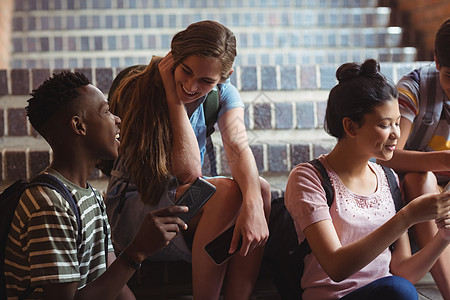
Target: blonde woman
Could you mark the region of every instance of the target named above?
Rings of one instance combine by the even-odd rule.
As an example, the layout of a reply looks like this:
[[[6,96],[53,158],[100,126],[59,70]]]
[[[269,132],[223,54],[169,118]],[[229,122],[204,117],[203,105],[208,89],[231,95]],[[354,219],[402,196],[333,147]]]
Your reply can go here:
[[[120,83],[114,97],[110,98],[112,111],[122,118],[120,155],[111,173],[106,199],[108,216],[113,230],[112,238],[117,248],[122,249],[128,244],[145,212],[170,205],[186,184],[192,183],[196,178],[202,176],[201,168],[205,151],[206,129],[202,104],[211,89],[218,89],[220,102],[217,122],[233,179],[220,177],[206,179],[216,187],[216,193],[188,224],[188,230],[173,241],[152,259],[182,259],[193,262],[193,291],[195,299],[218,299],[225,278],[224,294],[227,299],[249,299],[258,273],[264,245],[268,237],[267,217],[270,211],[270,185],[259,177],[253,155],[248,145],[244,122],[244,105],[236,89],[228,80],[233,71],[232,67],[236,52],[236,42],[233,33],[223,25],[212,21],[201,21],[174,35],[171,45],[171,51],[163,58],[155,57],[144,70],[132,73]],[[203,249],[205,245],[236,222],[230,253],[235,250],[241,237],[243,241],[241,249],[225,264],[217,266]],[[144,258],[135,258],[138,262]]]

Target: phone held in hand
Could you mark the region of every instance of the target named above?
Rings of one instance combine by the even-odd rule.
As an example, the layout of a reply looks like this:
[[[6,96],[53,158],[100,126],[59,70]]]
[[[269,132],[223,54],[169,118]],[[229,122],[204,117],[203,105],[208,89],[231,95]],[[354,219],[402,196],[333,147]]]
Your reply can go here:
[[[231,243],[235,226],[233,225],[205,246],[205,250],[218,266],[222,264],[241,248],[242,244],[242,235],[240,238],[237,249],[234,253],[228,253]]]
[[[203,178],[198,177],[195,182],[191,184],[175,202],[173,205],[183,206],[187,206],[189,208],[188,212],[179,214],[178,217],[182,219],[186,223],[190,222],[189,221],[200,209],[212,196],[216,190],[215,186],[210,183]]]

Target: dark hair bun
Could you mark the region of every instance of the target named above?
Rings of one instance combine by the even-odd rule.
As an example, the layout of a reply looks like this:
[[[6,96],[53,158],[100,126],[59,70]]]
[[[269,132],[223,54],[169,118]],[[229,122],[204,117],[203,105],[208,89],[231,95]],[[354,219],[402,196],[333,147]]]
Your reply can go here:
[[[362,64],[356,63],[354,62],[350,63],[346,63],[342,65],[337,69],[336,73],[336,77],[340,83],[351,80],[359,76],[363,76],[370,77],[380,74],[380,66],[377,60],[372,59],[368,59]]]
[[[379,62],[373,59],[368,59],[362,64],[361,69],[361,74],[365,76],[371,76],[378,75],[380,71],[380,67]]]

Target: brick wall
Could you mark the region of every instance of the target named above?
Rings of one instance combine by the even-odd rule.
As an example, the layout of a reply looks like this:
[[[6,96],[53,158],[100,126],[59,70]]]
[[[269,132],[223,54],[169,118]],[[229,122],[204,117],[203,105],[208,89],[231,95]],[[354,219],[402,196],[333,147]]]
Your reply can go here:
[[[395,1],[389,1],[394,8],[402,14],[401,20],[404,27],[408,28],[410,45],[418,48],[418,60],[433,60],[435,33],[443,21],[450,17],[450,1],[446,0],[397,0]]]
[[[13,0],[1,0],[0,3],[0,68],[4,68],[8,67],[10,54],[10,50],[11,24],[13,9]]]

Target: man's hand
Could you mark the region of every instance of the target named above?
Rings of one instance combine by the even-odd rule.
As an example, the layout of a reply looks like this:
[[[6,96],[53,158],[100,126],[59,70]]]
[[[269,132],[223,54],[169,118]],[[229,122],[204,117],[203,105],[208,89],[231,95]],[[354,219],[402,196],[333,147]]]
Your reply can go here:
[[[168,245],[171,240],[175,238],[180,231],[180,229],[185,230],[187,229],[187,224],[182,221],[177,215],[188,211],[187,206],[172,206],[165,208],[149,212],[145,217],[134,239],[128,248],[129,252],[135,251],[137,257],[139,257],[139,261],[143,261],[147,257],[155,253]]]

